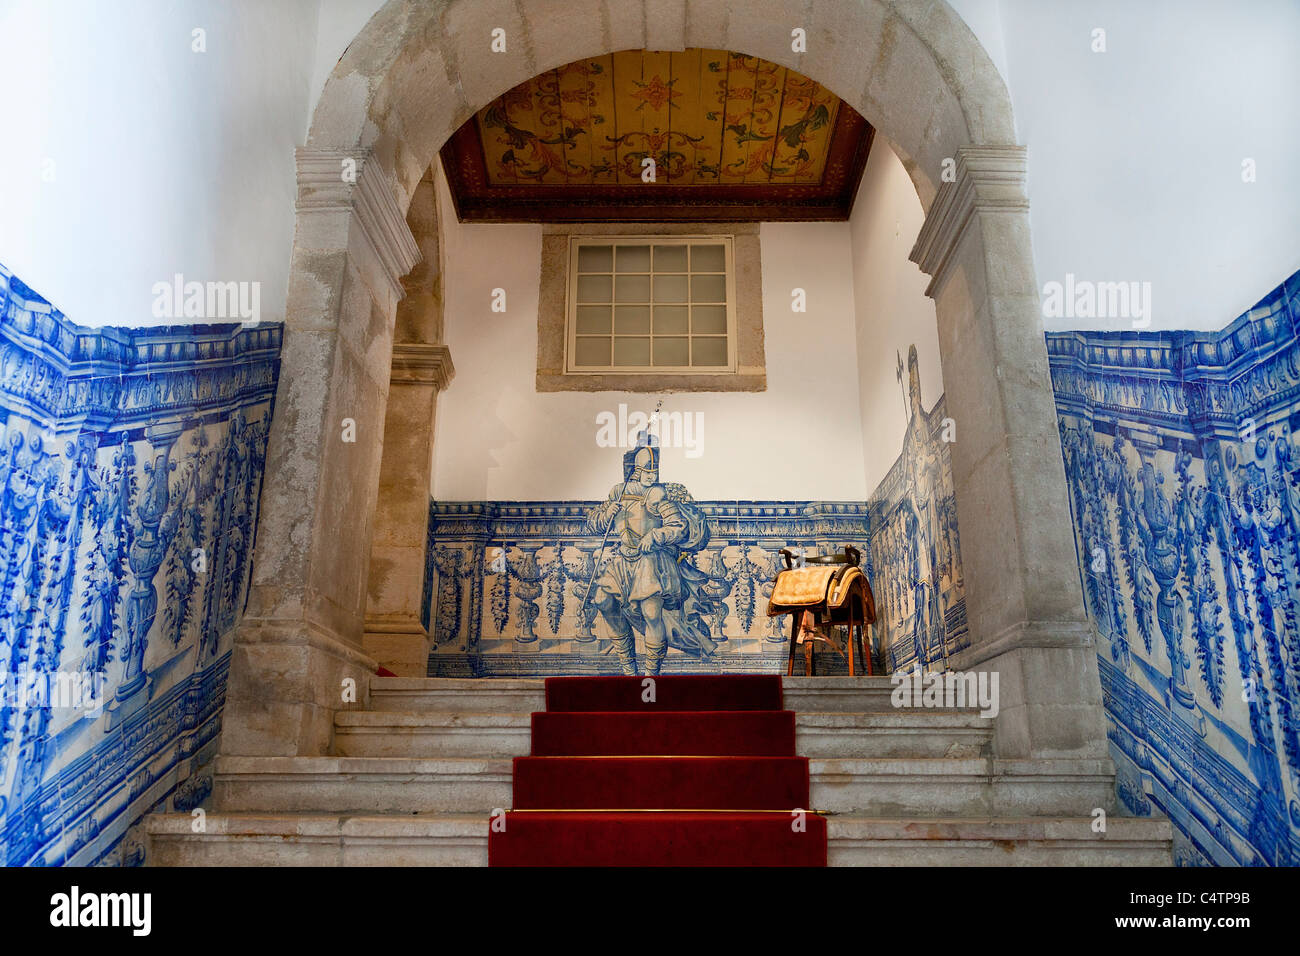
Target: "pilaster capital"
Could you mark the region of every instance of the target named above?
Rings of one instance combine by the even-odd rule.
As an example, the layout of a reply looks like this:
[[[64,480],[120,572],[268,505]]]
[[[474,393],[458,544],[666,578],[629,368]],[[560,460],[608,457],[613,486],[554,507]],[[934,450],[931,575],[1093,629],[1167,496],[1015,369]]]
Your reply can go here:
[[[392,371],[390,380],[392,384],[417,384],[432,385],[438,392],[450,383],[455,373],[448,347],[443,344],[411,343],[395,343],[393,347]]]
[[[960,146],[957,151],[954,181],[943,183],[928,212],[909,258],[933,279],[925,292],[932,298],[943,283],[949,265],[976,215],[986,213],[1009,213],[1028,214],[1028,200],[1025,188],[1026,152],[1023,146],[1016,145]]]
[[[363,236],[382,267],[384,279],[393,291],[396,300],[403,296],[401,280],[421,259],[420,251],[396,197],[398,191],[395,179],[372,154],[370,149],[347,150],[331,148],[299,147],[296,151],[297,186],[296,210],[302,214],[350,209]]]

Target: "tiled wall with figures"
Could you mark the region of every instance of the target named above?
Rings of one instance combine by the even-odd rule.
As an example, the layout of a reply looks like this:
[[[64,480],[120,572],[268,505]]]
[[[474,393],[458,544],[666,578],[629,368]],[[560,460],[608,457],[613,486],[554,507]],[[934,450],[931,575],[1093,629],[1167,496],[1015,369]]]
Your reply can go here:
[[[877,604],[877,628],[888,671],[919,666],[924,670],[946,668],[948,656],[970,645],[949,444],[957,439],[956,422],[948,416],[943,395],[929,412],[922,410],[916,348],[910,349],[908,363],[909,419],[901,453],[868,501],[871,536],[869,574]]]
[[[1300,278],[1298,272],[1219,333],[1052,333],[1048,345],[1087,606],[1101,633],[1099,656],[1110,743],[1124,803],[1136,814],[1167,814],[1176,824],[1175,860],[1183,864],[1300,864],[1300,451],[1294,432],[1300,421]]]
[[[878,490],[866,502],[759,501],[698,501],[708,534],[697,548],[673,557],[700,571],[701,614],[715,648],[707,658],[669,651],[664,672],[729,672],[784,671],[788,654],[789,618],[765,615],[772,584],[783,563],[779,550],[802,548],[809,554],[825,554],[851,544],[861,551],[877,599],[876,657],[890,667],[911,665],[919,646],[925,666],[935,666],[968,641],[942,399],[930,413],[921,412],[914,353],[911,362],[912,425],[901,454]],[[602,537],[586,525],[595,501],[431,503],[424,615],[435,641],[428,672],[431,676],[533,676],[618,672],[610,628],[584,596],[602,549]],[[827,652],[819,656],[819,673],[843,672],[844,661]],[[689,498],[688,490],[663,479]]]
[[[139,864],[144,850],[135,825],[151,809],[188,811],[204,802],[212,786],[210,762],[216,748],[233,627],[243,609],[281,340],[281,326],[198,325],[140,329],[86,328],[76,325],[0,266],[0,730],[0,865]]]
[[[586,516],[599,502],[436,502],[431,505],[429,598],[435,647],[428,663],[430,676],[533,676],[619,672],[608,627],[584,593],[594,573],[603,538],[586,527]],[[710,533],[700,548],[682,557],[703,575],[701,615],[717,650],[701,659],[670,650],[663,672],[773,672],[785,666],[789,619],[765,615],[782,548],[804,547],[810,555],[852,544],[865,550],[867,508],[861,503],[783,502],[699,502]]]

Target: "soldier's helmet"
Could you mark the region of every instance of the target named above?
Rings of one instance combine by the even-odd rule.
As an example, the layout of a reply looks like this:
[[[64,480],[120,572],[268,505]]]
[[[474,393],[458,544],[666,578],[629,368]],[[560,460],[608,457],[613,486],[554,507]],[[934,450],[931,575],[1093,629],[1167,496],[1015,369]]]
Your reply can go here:
[[[643,473],[650,472],[649,481],[641,481],[644,485],[658,480],[659,460],[659,438],[645,430],[638,434],[637,445],[623,455],[623,469],[625,481],[647,477]]]

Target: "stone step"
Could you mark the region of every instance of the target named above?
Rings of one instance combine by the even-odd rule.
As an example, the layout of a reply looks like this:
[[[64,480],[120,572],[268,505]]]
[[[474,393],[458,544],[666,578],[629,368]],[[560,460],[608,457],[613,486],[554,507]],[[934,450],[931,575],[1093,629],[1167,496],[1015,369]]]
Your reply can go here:
[[[1098,808],[1114,811],[1113,769],[1109,760],[994,760],[987,758],[908,758],[820,759],[810,759],[811,810],[878,816],[1002,816],[1085,815]],[[482,812],[512,807],[512,761],[506,759],[362,757],[221,757],[217,759],[214,777],[214,806],[225,812],[348,812],[367,813]]]
[[[796,713],[796,753],[812,758],[879,758],[906,757],[929,758],[973,758],[989,756],[994,730],[993,721],[969,712],[950,710],[909,710],[884,712],[850,713]]]
[[[284,813],[354,812],[359,813],[473,812],[486,814],[495,808],[509,808],[512,790],[512,765],[509,759],[461,758],[418,759],[386,757],[275,757],[219,756],[214,773],[214,806],[225,812]]]
[[[931,818],[876,818],[853,815],[829,815],[828,820],[828,865],[840,866],[1172,866],[1172,825],[1167,819],[1107,816],[1105,832],[1093,832],[1094,817]]]
[[[529,755],[531,716],[523,713],[457,713],[437,711],[343,711],[335,716],[335,752],[341,756],[430,758],[447,757],[508,757]],[[975,757],[987,755],[993,732],[992,721],[974,714],[950,710],[903,710],[879,713],[796,713],[797,753],[802,756],[828,758],[869,757]]]
[[[188,814],[154,814],[145,818],[149,866],[305,865],[310,866],[482,866],[487,864],[488,817],[481,814],[358,815],[298,814],[269,815],[207,813],[203,833],[193,833],[194,819]],[[938,866],[1170,866],[1172,830],[1169,820],[1110,816],[1104,833],[1093,832],[1091,817],[954,818],[875,818],[852,815],[829,815],[828,820],[828,855],[831,866],[933,865]]]
[[[370,683],[370,709],[396,711],[509,712],[545,711],[544,679],[470,678],[426,678],[372,677]],[[782,682],[784,709],[806,712],[884,712],[897,710],[890,700],[895,687],[889,677],[834,677],[783,677]]]
[[[152,814],[145,818],[148,866],[486,866],[489,817],[484,814],[357,815],[208,813],[201,833],[193,833],[194,819],[188,814]]]
[[[801,712],[897,712],[904,710],[911,712],[932,712],[931,708],[912,706],[905,708],[895,707],[892,698],[896,686],[889,677],[856,677],[834,676],[830,677],[785,677],[782,684],[784,708]],[[978,713],[978,707],[961,708],[961,712]]]
[[[875,817],[952,816],[1072,816],[1091,814],[1095,807],[1112,814],[1116,808],[1113,765],[1110,760],[1004,760],[985,758],[870,758],[866,759],[811,759],[810,764],[812,809],[834,813],[852,813]]]
[[[419,711],[343,711],[335,715],[334,751],[339,755],[361,757],[408,757],[412,758],[467,757],[497,758],[529,755],[531,743],[531,714],[519,712],[512,713]]]
[[[466,678],[422,678],[372,677],[370,681],[370,709],[390,711],[430,711],[506,713],[530,713],[546,709],[543,679]]]

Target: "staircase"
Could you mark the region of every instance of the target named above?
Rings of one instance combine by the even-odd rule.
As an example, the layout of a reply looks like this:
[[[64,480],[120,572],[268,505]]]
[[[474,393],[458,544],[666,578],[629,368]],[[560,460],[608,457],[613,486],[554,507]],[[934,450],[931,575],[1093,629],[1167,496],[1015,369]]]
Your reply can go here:
[[[647,682],[635,677],[558,678],[546,681],[546,711],[533,714],[532,754],[514,761],[513,811],[494,819],[489,839],[489,865],[652,866],[825,866],[827,858],[826,819],[808,812],[810,792],[809,760],[795,753],[795,714],[784,709],[780,677],[739,674],[735,676],[663,676]]]
[[[1006,760],[992,754],[993,722],[968,709],[894,709],[889,678],[745,678],[771,682],[775,704],[739,717],[715,696],[696,702],[666,699],[673,683],[707,678],[660,678],[654,722],[624,702],[603,712],[599,700],[549,702],[543,680],[372,678],[368,709],[336,714],[333,755],[320,757],[217,757],[212,809],[197,834],[190,814],[155,814],[145,819],[151,865],[485,865],[488,861],[489,819],[494,810],[505,811],[505,833],[494,835],[494,862],[533,862],[510,854],[513,840],[528,829],[573,827],[575,818],[535,812],[593,809],[549,804],[575,802],[577,780],[624,819],[605,816],[605,836],[586,813],[591,841],[626,836],[635,810],[666,809],[686,814],[675,822],[687,844],[698,806],[643,807],[629,795],[672,791],[667,769],[707,754],[692,753],[693,737],[713,741],[693,749],[728,750],[731,760],[795,761],[806,773],[810,834],[816,836],[825,822],[826,860],[831,865],[1170,865],[1171,826],[1167,820],[1118,816],[1110,760]],[[718,774],[706,809],[764,813],[734,820],[739,833],[761,825],[791,832],[788,802],[798,805],[798,772],[785,778],[788,790],[767,795],[768,806],[747,806],[756,791],[736,774]],[[744,751],[780,748],[792,720],[796,755]],[[1106,810],[1106,830],[1094,833],[1094,807]],[[706,736],[693,710],[712,709]],[[560,847],[553,834],[534,839],[536,846]],[[641,774],[637,788],[627,791],[628,773]],[[649,753],[672,746],[672,755]]]

